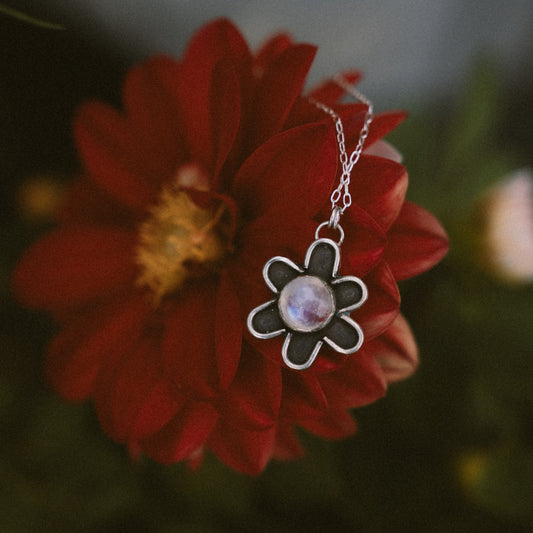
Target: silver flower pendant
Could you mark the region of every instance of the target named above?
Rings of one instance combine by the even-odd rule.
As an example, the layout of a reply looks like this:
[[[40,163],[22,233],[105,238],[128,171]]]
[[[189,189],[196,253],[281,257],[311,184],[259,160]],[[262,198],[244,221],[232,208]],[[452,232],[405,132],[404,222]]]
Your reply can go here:
[[[267,339],[280,335],[285,335],[282,351],[283,360],[289,368],[302,370],[312,366],[324,342],[339,353],[348,354],[356,352],[362,345],[364,336],[361,327],[348,316],[351,311],[361,306],[366,300],[368,295],[366,286],[362,280],[354,276],[339,276],[340,252],[339,245],[330,239],[322,238],[314,241],[308,249],[303,266],[299,266],[287,258],[278,256],[271,258],[263,267],[263,276],[267,285],[275,295],[273,299],[253,309],[248,316],[247,325],[250,332],[257,338]]]

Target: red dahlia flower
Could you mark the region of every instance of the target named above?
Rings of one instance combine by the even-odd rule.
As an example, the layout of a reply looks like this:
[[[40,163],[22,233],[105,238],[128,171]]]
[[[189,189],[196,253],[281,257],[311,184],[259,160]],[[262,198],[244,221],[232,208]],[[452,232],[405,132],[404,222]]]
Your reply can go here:
[[[341,220],[345,231],[341,272],[362,278],[368,288],[368,301],[351,315],[364,331],[365,341],[358,353],[346,357],[323,347],[312,368],[300,372],[287,368],[281,361],[281,339],[258,340],[246,331],[246,315],[270,296],[260,273],[266,260],[277,255],[303,259],[318,223],[328,219],[329,195],[337,180],[337,146],[333,121],[302,96],[302,87],[316,50],[312,45],[292,43],[286,35],[275,37],[253,56],[237,29],[225,19],[204,26],[193,38],[181,62],[159,56],[133,69],[125,80],[122,112],[95,101],[82,106],[75,120],[75,136],[85,171],[73,184],[59,216],[58,228],[35,244],[22,259],[14,276],[15,290],[23,304],[51,312],[62,328],[50,345],[46,368],[49,381],[67,400],[93,399],[102,427],[111,438],[166,464],[182,460],[198,461],[207,448],[233,468],[249,474],[259,473],[271,458],[291,459],[302,454],[295,427],[326,438],[344,438],[357,429],[349,411],[383,396],[388,383],[410,375],[417,363],[416,345],[406,321],[398,314],[400,298],[396,282],[427,270],[442,258],[447,248],[447,237],[438,222],[421,208],[404,200],[408,177],[403,166],[386,156],[392,152],[380,139],[403,119],[403,112],[378,114],[372,123],[366,151],[353,170],[351,192],[355,201]],[[355,145],[366,113],[363,104],[338,104],[342,90],[328,81],[309,94],[336,110],[343,118],[348,147]],[[346,78],[355,81],[358,74],[346,73]]]

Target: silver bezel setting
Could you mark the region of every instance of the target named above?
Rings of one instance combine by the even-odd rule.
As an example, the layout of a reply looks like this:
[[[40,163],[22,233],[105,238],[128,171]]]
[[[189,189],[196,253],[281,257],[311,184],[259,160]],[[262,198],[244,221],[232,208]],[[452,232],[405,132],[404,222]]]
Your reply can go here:
[[[316,344],[312,353],[308,360],[304,363],[299,365],[294,363],[288,359],[288,355],[287,353],[290,342],[292,338],[292,334],[290,331],[285,338],[282,348],[282,357],[285,364],[290,368],[296,370],[304,370],[308,368],[312,365],[316,358],[323,344],[323,340],[319,340]]]
[[[253,309],[249,314],[247,320],[247,326],[249,331],[256,337],[262,339],[269,339],[282,334],[287,331],[287,328],[281,328],[281,329],[266,333],[262,333],[255,330],[253,326],[253,320],[256,314],[264,309],[268,308],[273,304],[277,303],[277,299],[273,299]]]
[[[276,294],[280,293],[275,286],[271,281],[268,276],[268,271],[271,265],[277,262],[281,262],[286,264],[296,271],[303,275],[304,270],[289,259],[285,257],[281,256],[275,256],[266,262],[263,268],[262,274],[267,286]]]
[[[339,276],[340,256],[339,244],[327,238],[320,238],[312,242],[306,252],[303,266],[298,265],[288,258],[281,256],[276,256],[267,261],[263,268],[263,277],[270,290],[275,294],[274,298],[255,308],[249,314],[247,320],[247,326],[251,334],[257,338],[268,339],[281,335],[285,336],[281,352],[284,363],[291,369],[302,370],[309,368],[315,361],[322,346],[326,344],[339,353],[347,355],[357,352],[361,347],[364,341],[364,334],[361,327],[347,315],[352,311],[361,307],[368,298],[368,291],[364,282],[356,276]],[[299,330],[292,327],[287,324],[279,307],[279,298],[285,286],[300,276],[318,277],[326,286],[331,293],[334,304],[334,311],[325,323],[313,330]],[[307,335],[315,335],[316,343],[306,360],[301,363],[296,363],[289,358],[289,347],[295,335]],[[352,329],[355,345],[347,347],[340,346],[336,341],[328,336],[328,327],[333,319],[342,321]],[[354,302],[339,308],[334,287],[347,282],[356,284],[360,291],[360,296]],[[271,308],[273,313],[275,306],[280,327],[270,331],[260,332],[254,326],[254,319],[259,312]],[[270,279],[269,274],[272,265],[280,262],[289,267],[290,271],[280,271],[275,279],[277,285]],[[325,244],[330,248],[328,260],[327,250],[321,264],[321,257],[317,256],[312,266],[313,254],[316,248]],[[300,355],[307,356],[307,351],[301,351]],[[320,330],[324,330],[324,335],[320,338]],[[317,268],[321,275],[316,275]],[[333,331],[330,327],[329,331],[332,335]],[[291,270],[294,275],[291,280]],[[331,262],[328,267],[327,260]]]

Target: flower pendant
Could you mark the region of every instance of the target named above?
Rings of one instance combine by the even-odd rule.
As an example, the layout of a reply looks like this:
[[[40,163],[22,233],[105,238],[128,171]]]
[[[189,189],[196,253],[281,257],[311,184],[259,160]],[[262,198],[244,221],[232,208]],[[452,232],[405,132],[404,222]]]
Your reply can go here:
[[[282,351],[283,360],[288,367],[300,370],[309,368],[316,358],[324,342],[341,354],[350,354],[356,352],[362,345],[364,336],[361,327],[348,316],[351,311],[361,306],[367,298],[367,288],[362,280],[354,276],[339,276],[340,254],[339,245],[329,239],[321,238],[314,241],[307,250],[304,265],[300,267],[287,258],[278,256],[271,258],[263,267],[263,276],[267,285],[275,293],[275,298],[257,307],[250,312],[247,322],[249,331],[257,338],[267,339],[280,335],[285,335]]]

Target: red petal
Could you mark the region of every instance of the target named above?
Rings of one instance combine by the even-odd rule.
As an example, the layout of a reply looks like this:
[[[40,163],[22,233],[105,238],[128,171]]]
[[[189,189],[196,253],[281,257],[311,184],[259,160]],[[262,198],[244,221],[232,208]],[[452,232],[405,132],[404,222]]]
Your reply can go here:
[[[136,337],[150,311],[150,306],[143,297],[136,295],[133,298],[96,307],[89,313],[79,316],[64,329],[52,342],[49,349],[46,366],[47,379],[60,394],[70,400],[83,399],[92,393],[95,380],[102,363],[110,353],[123,353],[127,348],[124,340]]]
[[[152,177],[146,169],[145,161],[151,158],[151,154],[144,153],[134,133],[131,132],[123,116],[107,105],[96,102],[88,102],[80,108],[74,122],[74,132],[77,144],[87,170],[90,176],[95,182],[123,204],[134,210],[142,210],[156,199],[157,183],[151,183]]]
[[[163,376],[159,367],[159,342],[145,335],[136,348],[121,360],[108,382],[108,389],[105,401],[106,405],[102,406],[102,399],[96,404],[102,409],[110,409],[112,425],[107,432],[117,441],[124,442],[130,439],[137,440],[144,438],[160,430],[175,414],[181,406],[183,399],[168,379]]]
[[[185,459],[187,467],[190,471],[197,471],[203,463],[205,455],[205,449],[203,445],[202,445],[196,449],[188,455]]]
[[[388,244],[384,255],[396,279],[401,280],[415,276],[431,268],[441,260],[447,252],[449,245],[446,233],[440,224],[429,212],[414,204],[406,202],[394,224],[391,228],[388,235]]]
[[[378,157],[363,155],[352,171],[351,192],[354,202],[368,212],[385,231],[390,227],[398,215],[403,204],[408,182],[407,172],[403,166],[393,161]]]
[[[242,331],[243,325],[240,315],[240,307],[238,298],[232,283],[226,271],[221,273],[216,299],[215,332],[216,357],[218,370],[220,378],[220,384],[222,389],[226,389],[232,381],[237,370],[241,356]]]
[[[342,408],[348,408],[359,407],[373,402],[385,395],[387,385],[383,373],[372,355],[368,353],[367,345],[363,345],[363,349],[349,357],[344,366],[337,371],[320,376],[320,383],[330,405]]]
[[[396,282],[390,270],[383,261],[378,267],[367,275],[364,280],[367,285],[369,297],[362,307],[352,312],[351,317],[360,325],[364,332],[365,342],[369,341],[384,332],[394,320],[398,314],[400,303],[400,296]]]
[[[331,408],[326,413],[321,419],[309,419],[305,420],[300,424],[304,429],[320,437],[332,439],[342,439],[354,434],[357,428],[355,421],[349,413],[343,409]]]
[[[360,277],[365,275],[371,270],[376,267],[382,258],[386,248],[387,238],[382,229],[368,213],[353,203],[345,212],[342,222],[346,237],[343,243],[342,252],[342,259],[341,263],[342,271],[345,275],[355,275]]]
[[[99,421],[104,431],[113,439],[119,441],[126,440],[119,434],[118,430],[123,428],[127,421],[118,424],[115,415],[115,388],[118,379],[129,359],[153,341],[148,336],[150,331],[146,326],[149,321],[145,320],[144,324],[138,324],[137,330],[128,329],[120,338],[120,347],[113,350],[108,350],[102,360],[102,364],[95,381],[93,394],[95,407],[97,412]],[[128,320],[129,316],[125,315],[124,325],[120,323],[121,316],[117,317],[116,324],[111,330],[124,328],[129,324]],[[135,308],[130,311],[134,316]],[[155,353],[154,348],[150,352]]]
[[[401,314],[396,319],[386,332],[372,341],[365,346],[365,351],[371,354],[380,366],[385,376],[386,380],[390,383],[402,380],[408,377],[415,371],[418,364],[418,352],[416,342],[408,324]]]
[[[182,398],[178,395],[174,384],[167,379],[159,377],[159,380],[154,385],[152,389],[144,400],[142,406],[137,412],[135,418],[132,422],[128,434],[128,439],[138,439],[143,438],[147,435],[152,435],[171,419],[178,410],[181,404]],[[115,416],[122,417],[122,414]],[[123,422],[127,418],[122,418]]]
[[[316,53],[316,47],[304,44],[292,46],[281,53],[270,63],[263,76],[258,87],[255,100],[254,115],[254,141],[251,148],[255,148],[280,131],[294,103],[300,94],[310,67]]]
[[[213,151],[210,112],[210,93],[214,69],[220,59],[226,59],[232,62],[240,82],[245,85],[250,74],[251,57],[246,43],[236,28],[227,20],[221,19],[204,26],[191,40],[182,62],[180,75],[179,92],[185,130],[187,134],[187,142],[191,159],[202,164],[206,169],[210,169],[213,159]]]
[[[291,46],[292,40],[288,34],[282,33],[270,38],[259,50],[253,62],[253,72],[256,77],[262,77],[265,71],[274,60],[283,52]]]
[[[295,211],[299,213],[313,215],[327,202],[336,171],[337,162],[335,134],[333,126],[315,123],[297,127],[277,135],[265,143],[250,156],[240,169],[234,183],[234,193],[246,216],[255,218],[271,209],[289,213]]]
[[[182,134],[183,128],[179,112],[179,106],[177,92],[177,85],[179,78],[179,64],[170,58],[164,57],[154,57],[145,63],[129,71],[124,85],[123,98],[126,109],[128,122],[131,126],[139,143],[142,145],[143,153],[147,155],[145,163],[149,168],[150,174],[158,184],[171,177],[185,157]]]
[[[82,227],[70,230],[59,230],[44,237],[31,248],[21,260],[14,275],[14,288],[19,299],[27,306],[52,310],[56,308],[72,307],[101,296],[108,296],[132,280],[137,271],[133,261],[135,241],[134,234],[116,229]]]
[[[329,79],[315,87],[310,91],[309,96],[322,103],[327,105],[331,105],[335,103],[344,96],[347,96],[345,90],[337,83],[333,79]],[[362,75],[359,71],[345,71],[340,73],[340,75],[345,81],[351,85],[355,85],[360,80]]]
[[[162,364],[172,379],[177,385],[197,397],[203,399],[212,397],[218,392],[219,384],[215,343],[215,307],[214,300],[216,292],[216,285],[208,281],[192,285],[184,289],[176,300],[176,305],[166,320],[163,344],[163,357]]]
[[[341,354],[326,344],[323,344],[320,350],[318,357],[310,368],[306,370],[306,374],[311,375],[318,376],[322,374],[331,372],[340,368],[344,365],[349,355]]]
[[[220,60],[215,67],[212,75],[209,99],[210,127],[212,134],[214,154],[214,159],[212,165],[214,177],[218,175],[235,141],[239,130],[241,106],[239,83],[232,63],[228,60]]]
[[[316,376],[305,373],[290,371],[284,371],[283,378],[284,390],[281,411],[281,417],[285,420],[301,420],[309,418],[321,418],[326,411],[328,406],[328,401]]]
[[[236,377],[230,388],[221,400],[219,410],[224,420],[232,425],[242,427],[249,430],[256,430],[265,429],[275,424],[280,406],[282,390],[281,371],[279,365],[263,357],[245,343],[238,372]]]
[[[274,458],[280,460],[293,460],[302,457],[305,453],[301,444],[295,434],[292,424],[279,422],[276,437],[275,447],[273,455]]]
[[[238,30],[229,19],[221,18],[204,25],[193,37],[190,41],[183,62],[183,69],[193,71],[203,68],[212,68],[220,58],[228,58],[235,64],[238,77],[242,80],[249,72],[252,58],[246,42]]]
[[[209,439],[209,446],[217,457],[231,467],[247,475],[256,475],[262,472],[272,455],[274,446],[276,430],[274,426],[265,430],[255,431],[251,431],[219,423],[213,432]]]
[[[91,225],[102,226],[113,225],[125,227],[132,227],[135,222],[135,218],[130,210],[116,200],[89,178],[82,176],[75,180],[66,193],[62,206],[58,215],[59,222],[66,226],[71,225]]]
[[[155,460],[164,464],[169,464],[187,458],[203,445],[212,431],[218,419],[218,413],[210,403],[189,401],[163,429],[151,437],[142,441],[141,446],[146,453]]]
[[[284,365],[281,353],[283,342],[283,337],[279,336],[269,339],[257,339],[249,333],[245,331],[245,341],[251,345],[257,353],[273,362],[280,367]]]
[[[400,124],[407,117],[407,113],[403,111],[393,111],[375,115],[369,129],[369,133],[364,146],[367,148],[386,135]],[[356,143],[359,137],[359,132],[357,132],[356,137],[352,140]]]

